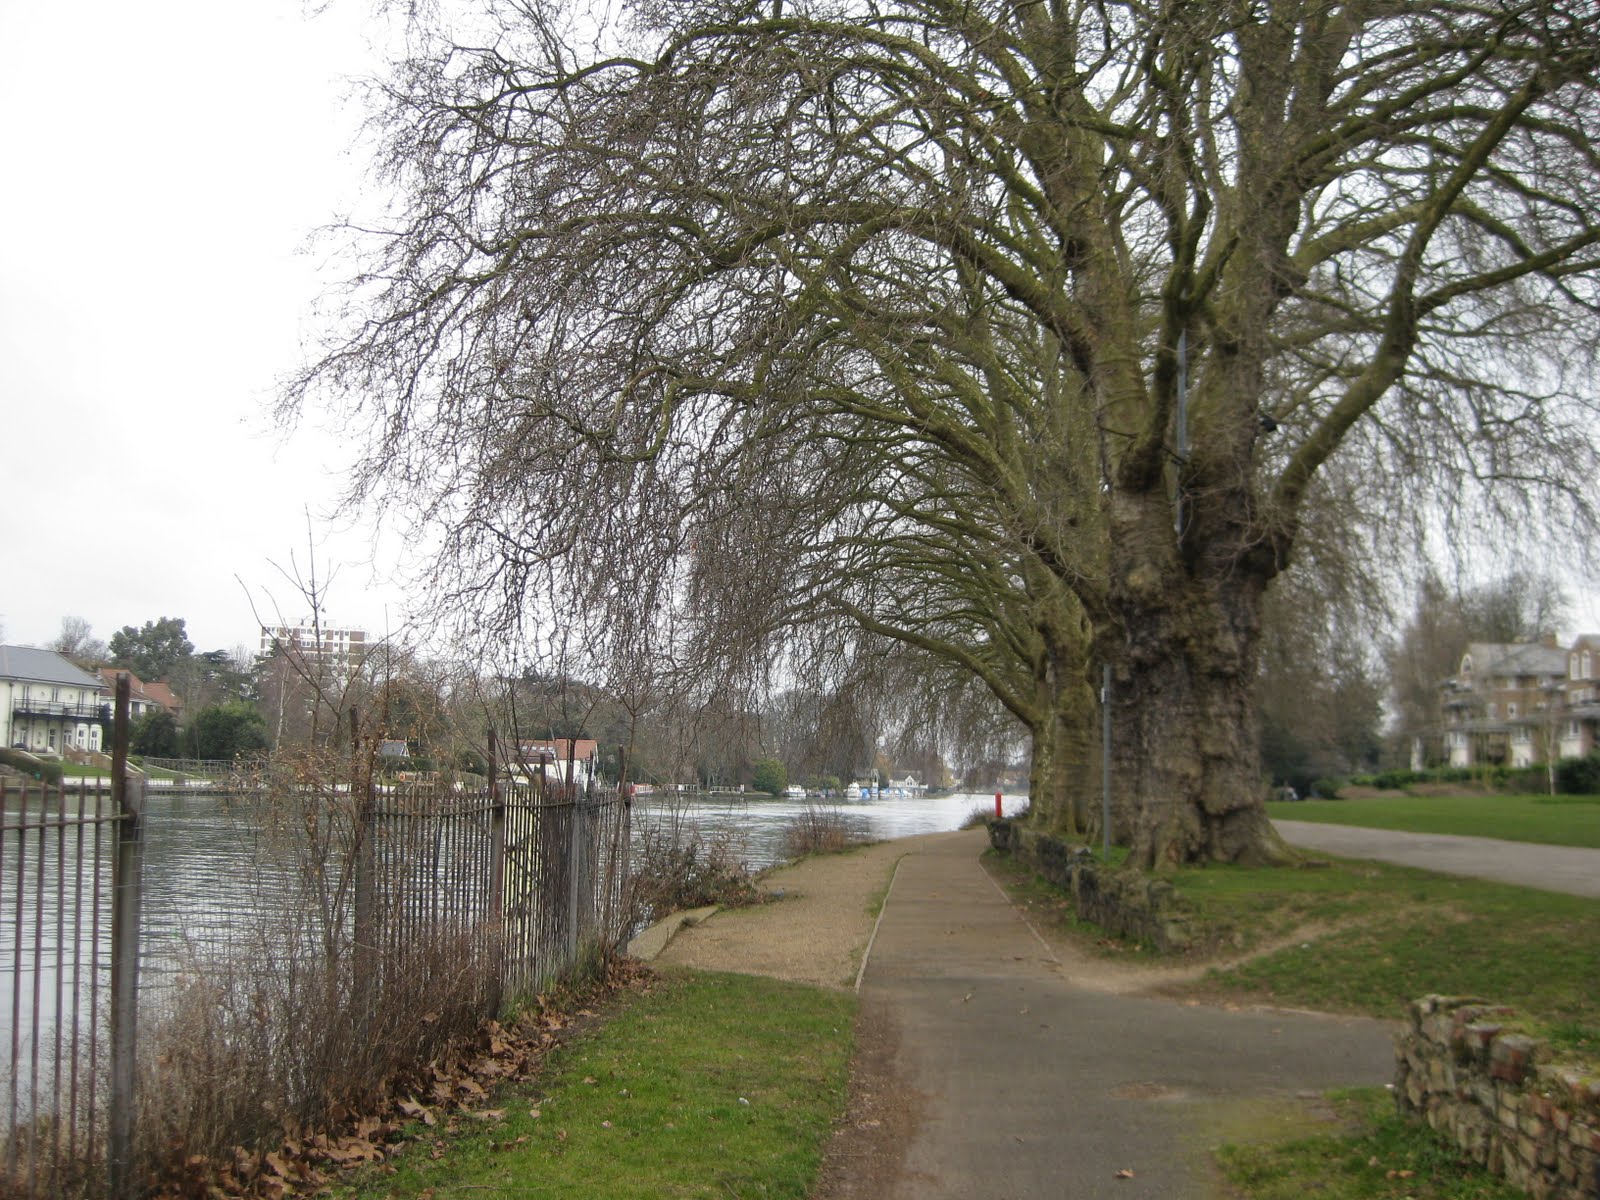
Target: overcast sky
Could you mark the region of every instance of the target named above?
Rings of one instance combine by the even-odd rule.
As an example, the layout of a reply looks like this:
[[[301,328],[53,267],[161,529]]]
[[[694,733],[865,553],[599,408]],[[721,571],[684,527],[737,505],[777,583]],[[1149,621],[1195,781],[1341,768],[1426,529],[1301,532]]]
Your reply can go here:
[[[99,637],[164,615],[186,617],[191,638],[201,650],[256,643],[257,626],[242,580],[266,615],[276,603],[292,619],[305,607],[271,564],[307,558],[306,508],[316,517],[319,562],[340,563],[327,615],[378,632],[401,625],[407,598],[391,583],[391,548],[322,518],[338,488],[339,444],[310,430],[285,440],[265,416],[275,380],[299,361],[303,319],[322,284],[305,244],[311,230],[349,208],[362,182],[363,158],[349,153],[359,116],[345,80],[375,70],[365,31],[366,3],[340,1],[321,14],[299,0],[74,0],[69,4],[0,0],[0,108],[7,124],[0,202],[0,467],[0,622],[7,642],[42,642],[54,637],[65,614],[84,616]]]
[[[310,231],[352,208],[363,187],[364,155],[352,149],[360,114],[347,81],[378,71],[367,0],[334,0],[323,12],[299,0],[75,0],[63,4],[0,0],[0,105],[8,127],[0,199],[0,552],[0,628],[6,642],[41,643],[54,637],[65,615],[83,616],[102,640],[123,625],[180,615],[200,650],[257,644],[251,599],[264,616],[300,617],[304,606],[272,564],[306,560],[306,509],[313,513],[319,566],[337,566],[326,616],[380,634],[405,626],[408,596],[395,582],[396,546],[326,518],[344,465],[338,442],[308,428],[287,439],[265,416],[276,380],[296,365],[309,306],[327,281],[306,249]],[[1574,578],[1575,626],[1600,629],[1600,580]]]

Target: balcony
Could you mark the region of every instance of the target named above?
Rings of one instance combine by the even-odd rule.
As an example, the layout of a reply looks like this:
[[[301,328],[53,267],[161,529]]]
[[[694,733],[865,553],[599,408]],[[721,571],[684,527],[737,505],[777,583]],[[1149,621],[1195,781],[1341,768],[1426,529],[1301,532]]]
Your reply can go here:
[[[110,703],[82,702],[77,703],[25,698],[14,698],[12,708],[13,719],[48,719],[72,722],[91,722],[109,726],[112,720],[112,711]]]

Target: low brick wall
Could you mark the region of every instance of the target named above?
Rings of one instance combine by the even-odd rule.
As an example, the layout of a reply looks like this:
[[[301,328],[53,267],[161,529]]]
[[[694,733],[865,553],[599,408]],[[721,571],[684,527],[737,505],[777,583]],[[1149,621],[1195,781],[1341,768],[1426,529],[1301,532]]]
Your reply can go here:
[[[1077,916],[1110,932],[1148,942],[1166,954],[1190,949],[1193,939],[1189,913],[1170,882],[1143,872],[1107,869],[1087,847],[1074,845],[1017,824],[1007,818],[987,822],[992,846],[1011,855],[1074,897]]]
[[[1428,996],[1411,1004],[1409,1029],[1396,1037],[1396,1101],[1402,1112],[1418,1115],[1455,1142],[1465,1154],[1537,1200],[1595,1200],[1600,1197],[1600,1074],[1556,1061],[1547,1045],[1510,1027],[1514,1010],[1470,999]]]

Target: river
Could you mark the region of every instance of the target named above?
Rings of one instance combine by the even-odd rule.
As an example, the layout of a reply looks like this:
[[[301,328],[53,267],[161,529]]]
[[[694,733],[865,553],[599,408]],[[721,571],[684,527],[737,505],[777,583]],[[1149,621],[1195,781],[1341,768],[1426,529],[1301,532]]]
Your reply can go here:
[[[635,805],[635,836],[652,828],[673,826],[708,837],[725,839],[736,856],[755,871],[784,860],[788,830],[811,806],[839,816],[852,838],[875,841],[958,829],[974,811],[993,812],[994,793],[959,792],[935,796],[904,794],[851,801],[843,799],[802,800],[750,795],[714,795],[676,803],[668,794],[640,798]],[[1004,815],[1015,815],[1028,803],[1025,795],[1005,794],[1002,798]]]

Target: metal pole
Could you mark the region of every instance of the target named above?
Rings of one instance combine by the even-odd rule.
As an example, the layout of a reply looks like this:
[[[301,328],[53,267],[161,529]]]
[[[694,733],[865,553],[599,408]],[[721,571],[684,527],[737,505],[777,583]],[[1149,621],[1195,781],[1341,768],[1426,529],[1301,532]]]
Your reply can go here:
[[[370,1002],[374,995],[377,948],[375,912],[375,874],[374,783],[370,769],[363,771],[359,708],[353,705],[350,712],[351,758],[351,784],[354,824],[354,849],[353,978],[356,1013],[364,1028],[370,1013]]]
[[[498,745],[495,731],[492,727],[488,732],[488,788],[491,812],[489,899],[489,935],[493,940],[493,954],[490,1005],[491,1013],[498,1013],[502,1002],[505,978],[504,924],[503,920],[506,843],[506,807],[497,770]]]
[[[114,719],[112,779],[113,797],[119,815],[117,849],[113,865],[110,1034],[110,1093],[108,1123],[108,1187],[112,1200],[121,1200],[133,1194],[133,1153],[137,1040],[136,1033],[142,875],[142,780],[128,777],[128,761],[130,680],[127,674],[117,675]]]
[[[1102,766],[1103,783],[1102,810],[1103,860],[1109,862],[1110,852],[1111,805],[1111,749],[1112,745],[1111,690],[1111,667],[1107,663],[1103,668],[1103,683],[1101,696],[1103,733]]]

